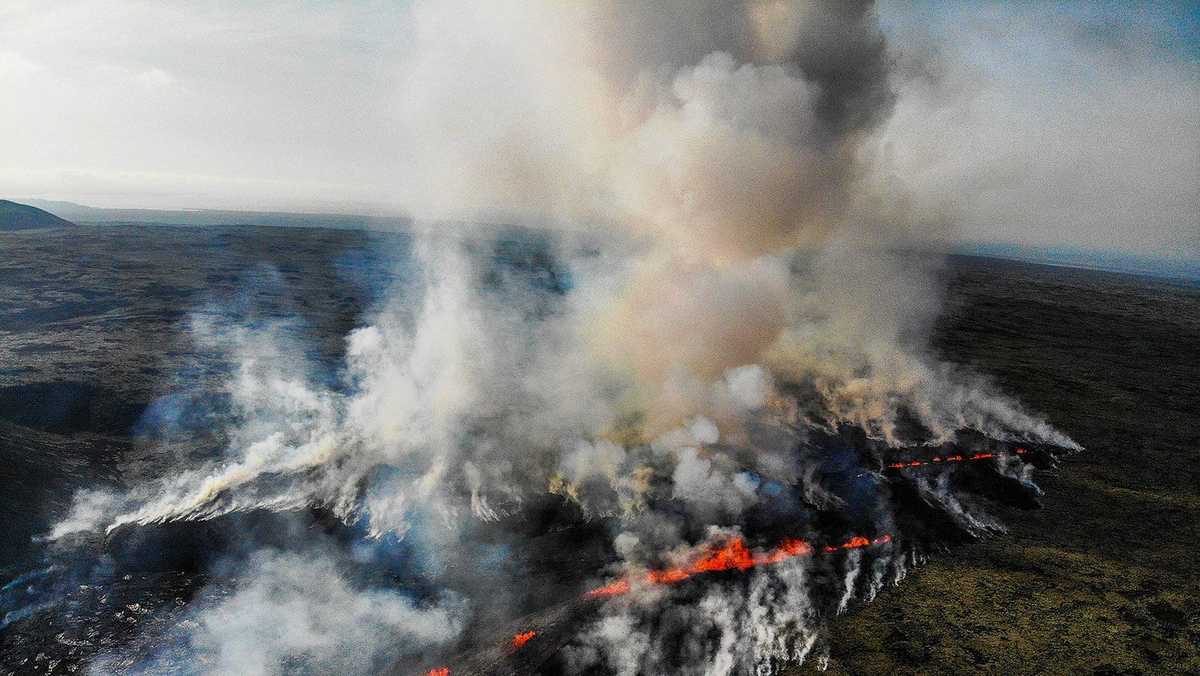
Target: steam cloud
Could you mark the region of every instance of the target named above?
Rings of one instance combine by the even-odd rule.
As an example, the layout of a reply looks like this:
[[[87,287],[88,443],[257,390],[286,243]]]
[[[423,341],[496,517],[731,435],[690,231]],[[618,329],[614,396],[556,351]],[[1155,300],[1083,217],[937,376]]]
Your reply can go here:
[[[196,324],[197,339],[230,351],[241,367],[227,385],[236,420],[224,458],[118,496],[87,495],[53,534],[209,518],[236,511],[321,506],[376,538],[404,536],[420,522],[426,539],[453,553],[472,519],[504,519],[536,495],[556,492],[591,516],[616,519],[613,546],[624,569],[639,570],[740,533],[742,513],[761,500],[763,476],[803,486],[810,504],[834,508],[845,501],[814,478],[815,460],[796,452],[812,434],[852,426],[883,448],[950,442],[967,430],[999,440],[1076,447],[1075,443],[971,375],[926,355],[923,336],[938,306],[930,259],[899,253],[926,227],[905,214],[902,188],[872,149],[873,135],[892,109],[888,50],[870,2],[451,2],[415,2],[416,39],[401,97],[416,181],[402,188],[419,221],[414,280],[400,286],[370,324],[347,337],[347,388],[334,391],[312,378],[277,334]],[[825,640],[811,599],[808,563],[794,561],[754,572],[746,584],[714,584],[694,603],[663,603],[664,589],[614,601],[567,649],[568,664],[615,672],[764,673],[819,651]],[[312,626],[259,636],[271,618],[245,619],[251,634],[232,631],[215,618],[273,612],[281,600],[263,591],[282,583],[298,604],[350,604],[352,620],[405,632],[410,610],[336,585],[311,599],[283,579],[338,580],[337,571],[298,560],[260,559],[246,587],[200,623],[194,642],[223,670],[272,672],[281,656],[306,651],[341,669],[362,668]],[[483,263],[445,230],[450,219],[497,220],[559,228],[555,242],[572,280],[565,294],[510,276],[483,282]],[[871,561],[854,551],[841,562],[838,610],[902,577],[914,555],[897,552]],[[922,480],[917,490],[972,531],[996,527],[943,485]],[[437,618],[439,641],[457,625],[444,613]],[[247,635],[267,650],[246,651]],[[377,631],[348,645],[369,645]]]

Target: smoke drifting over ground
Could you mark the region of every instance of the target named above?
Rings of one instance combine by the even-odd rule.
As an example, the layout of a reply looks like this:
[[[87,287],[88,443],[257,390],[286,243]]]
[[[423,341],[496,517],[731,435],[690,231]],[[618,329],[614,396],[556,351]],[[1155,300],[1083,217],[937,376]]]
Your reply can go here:
[[[125,671],[131,667],[146,673],[179,673],[183,664],[193,673],[278,673],[291,664],[326,673],[370,673],[381,669],[380,656],[416,645],[436,645],[453,637],[459,628],[456,618],[462,611],[451,602],[442,607],[419,608],[401,594],[353,588],[331,558],[264,552],[253,557],[241,572],[247,579],[225,597],[205,600],[194,615],[180,622],[179,634],[146,663],[131,665],[112,658],[92,665],[99,672]]]
[[[1010,452],[1018,444],[1077,448],[1071,440],[958,367],[935,362],[922,349],[926,326],[938,309],[935,260],[906,251],[924,225],[905,218],[902,190],[866,148],[892,109],[888,50],[870,3],[738,2],[734,3],[415,3],[418,38],[402,95],[418,183],[404,188],[420,220],[411,273],[367,325],[349,334],[342,383],[329,387],[279,332],[196,322],[195,338],[234,356],[241,368],[228,382],[230,443],[220,460],[181,467],[167,482],[133,486],[126,495],[84,495],[53,536],[94,528],[108,532],[255,510],[325,509],[369,540],[425,551],[429,584],[454,586],[451,562],[477,558],[481,523],[521,521],[529,507],[549,498],[602,530],[608,568],[582,572],[593,582],[698,564],[712,548],[749,540],[754,564],[700,586],[641,585],[607,602],[565,640],[561,668],[619,673],[766,673],[822,649],[822,618],[901,579],[925,542],[918,526],[932,512],[972,534],[998,527],[951,476],[885,478],[885,462],[895,455],[969,444],[986,451],[996,477],[1028,484],[1023,464]],[[495,566],[501,587],[466,584],[462,605],[425,607],[348,585],[334,563],[274,554],[256,557],[232,597],[202,612],[186,645],[219,671],[274,672],[290,659],[345,672],[373,667],[367,656],[396,639],[437,644],[469,621],[479,595],[534,584],[554,571],[519,552],[545,545],[514,537]],[[465,217],[561,228],[548,236],[464,242],[453,236],[446,220]],[[767,553],[788,537],[805,540],[806,555],[775,559]],[[531,610],[525,597],[511,601],[516,613]],[[839,547],[862,535],[871,546]]]

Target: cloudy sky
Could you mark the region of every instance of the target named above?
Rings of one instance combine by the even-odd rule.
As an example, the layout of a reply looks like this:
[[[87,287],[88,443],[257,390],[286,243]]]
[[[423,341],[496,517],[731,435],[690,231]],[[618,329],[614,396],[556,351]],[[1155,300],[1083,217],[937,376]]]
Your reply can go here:
[[[94,206],[404,211],[406,177],[415,171],[400,117],[405,95],[402,75],[414,39],[406,2],[224,2],[4,0],[0,13],[0,196],[72,200]],[[1052,246],[1066,245],[1200,258],[1200,6],[1194,3],[981,4],[884,2],[879,10],[896,62],[897,108],[873,144],[907,187],[916,206],[953,218],[962,240]]]

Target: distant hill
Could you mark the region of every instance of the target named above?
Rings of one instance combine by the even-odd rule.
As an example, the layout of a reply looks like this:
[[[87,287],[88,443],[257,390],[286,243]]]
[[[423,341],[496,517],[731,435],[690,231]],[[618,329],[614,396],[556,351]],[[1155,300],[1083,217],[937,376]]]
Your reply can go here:
[[[240,225],[377,230],[390,231],[406,229],[411,225],[411,220],[405,217],[368,215],[191,209],[166,210],[125,208],[98,208],[65,201],[30,199],[29,203],[54,212],[77,223],[89,225],[107,225],[130,224],[188,226],[219,226]]]
[[[1173,255],[1155,255],[1067,246],[1045,247],[998,243],[964,243],[958,247],[957,253],[1000,259],[1021,261],[1046,265],[1124,273],[1156,277],[1200,281],[1200,251],[1193,247],[1189,250],[1182,248]]]
[[[73,226],[74,224],[47,211],[36,207],[7,200],[0,200],[0,232],[40,228],[54,227]]]

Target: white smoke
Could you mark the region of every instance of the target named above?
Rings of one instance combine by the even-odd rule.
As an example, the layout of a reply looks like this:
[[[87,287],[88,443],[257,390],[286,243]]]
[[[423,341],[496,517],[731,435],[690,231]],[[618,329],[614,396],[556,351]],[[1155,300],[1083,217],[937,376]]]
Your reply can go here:
[[[445,600],[436,605],[421,606],[397,592],[355,588],[332,560],[318,555],[300,555],[267,551],[258,553],[241,568],[235,589],[196,602],[201,608],[179,621],[180,643],[159,652],[151,661],[134,665],[124,656],[105,657],[91,665],[92,673],[117,673],[135,667],[138,673],[172,673],[237,674],[263,676],[303,671],[321,673],[370,673],[381,668],[378,657],[440,645],[454,638],[461,627],[464,608],[460,601]]]
[[[801,559],[752,572],[744,583],[710,584],[694,603],[664,605],[662,596],[656,590],[609,604],[601,617],[564,649],[569,667],[577,672],[597,668],[613,674],[670,673],[705,675],[740,673],[770,675],[787,665],[805,661],[823,640],[824,626],[811,596],[813,567]],[[845,563],[842,597],[845,603],[854,593],[855,582],[861,573],[860,557],[852,555]],[[874,583],[881,583],[884,575],[897,579],[903,572],[898,568],[888,569],[885,558]]]
[[[411,10],[418,34],[405,72],[403,126],[411,141],[413,180],[404,188],[422,224],[415,249],[416,282],[401,285],[369,324],[347,336],[347,387],[337,392],[317,383],[278,334],[197,326],[198,337],[228,345],[241,367],[227,385],[236,419],[224,457],[105,502],[84,498],[62,532],[93,523],[106,529],[218,516],[232,511],[320,506],[376,537],[403,536],[419,514],[451,546],[464,519],[494,520],[515,512],[528,497],[552,490],[595,514],[625,519],[616,547],[628,565],[691,546],[679,523],[651,509],[655,479],[700,523],[730,528],[757,499],[755,473],[803,483],[814,504],[837,506],[794,453],[809,430],[853,425],[884,446],[943,442],[968,429],[996,438],[1076,446],[1072,441],[971,375],[928,357],[923,338],[939,302],[926,265],[900,252],[921,227],[893,203],[897,187],[863,150],[891,106],[886,49],[870,4],[763,1],[739,3],[471,2],[418,0]],[[812,652],[820,634],[803,563],[756,574],[748,590],[716,588],[697,605],[661,609],[714,641],[685,642],[637,633],[638,621],[611,614],[585,632],[569,657],[575,666],[602,664],[617,673],[655,672],[682,664],[698,673],[768,672]],[[263,638],[274,647],[257,662],[244,654],[261,628],[235,619],[252,612],[284,613],[272,590],[296,591],[269,569],[285,567],[311,582],[338,571],[277,559],[262,562],[257,580],[201,624],[194,643],[218,665],[266,671],[290,652],[306,652],[323,665],[354,657],[320,636],[325,622],[301,607],[294,633]],[[483,282],[482,260],[437,224],[460,217],[500,217],[565,228],[560,254],[575,283],[564,298],[509,280]],[[348,608],[349,618],[396,628],[412,619],[406,607],[333,588],[326,602]],[[943,484],[921,481],[919,491],[974,531],[998,527]],[[870,597],[903,567],[863,570],[857,552],[847,562],[839,611],[861,590]],[[578,253],[573,237],[580,233],[601,253]],[[439,636],[453,623],[439,615]]]
[[[381,463],[417,469],[399,494],[371,497],[372,532],[403,531],[405,505],[436,506],[451,523],[457,517],[454,482],[466,484],[475,515],[494,517],[530,487],[544,487],[560,469],[576,484],[589,469],[579,444],[606,452],[599,461],[611,482],[631,464],[596,442],[632,413],[643,439],[666,435],[696,416],[708,417],[736,437],[743,417],[770,398],[774,378],[812,386],[818,398],[796,409],[803,424],[854,424],[890,444],[948,441],[960,430],[1074,446],[1073,442],[972,378],[924,357],[920,338],[937,302],[925,275],[887,250],[905,242],[911,223],[874,223],[854,190],[869,191],[856,147],[888,110],[885,56],[869,5],[831,9],[805,3],[751,3],[703,10],[706,31],[639,38],[628,17],[600,3],[571,4],[418,2],[413,11],[419,34],[408,72],[406,127],[422,140],[414,148],[431,183],[414,204],[420,213],[437,217],[488,209],[582,227],[594,218],[621,243],[635,239],[633,264],[587,278],[562,312],[547,319],[529,320],[529,298],[516,294],[499,300],[480,291],[475,264],[452,239],[429,235],[417,247],[424,282],[395,298],[370,325],[349,336],[347,355],[353,390],[348,396],[313,387],[268,335],[233,336],[243,366],[230,388],[241,422],[221,466],[183,472],[108,526],[216,516],[232,510],[325,504],[347,519],[365,515],[359,484]],[[696,448],[678,448],[680,496],[713,472],[697,466]],[[907,440],[896,429],[901,412],[914,416],[929,436]],[[811,33],[815,24],[842,36],[838,41]]]

